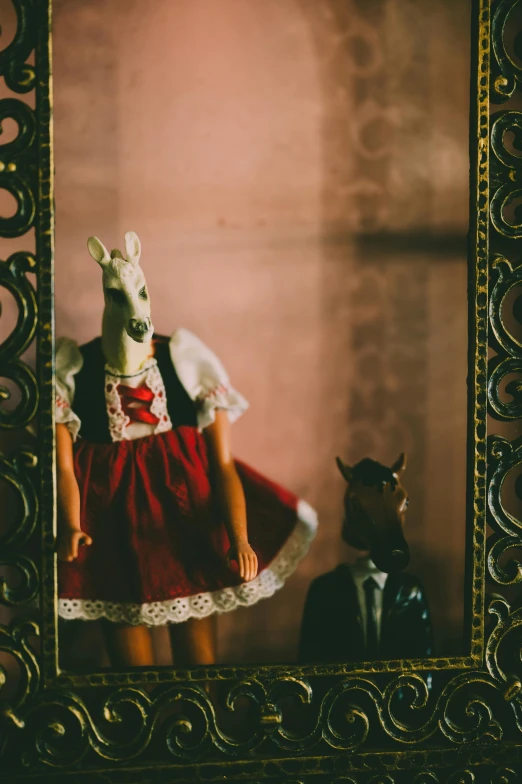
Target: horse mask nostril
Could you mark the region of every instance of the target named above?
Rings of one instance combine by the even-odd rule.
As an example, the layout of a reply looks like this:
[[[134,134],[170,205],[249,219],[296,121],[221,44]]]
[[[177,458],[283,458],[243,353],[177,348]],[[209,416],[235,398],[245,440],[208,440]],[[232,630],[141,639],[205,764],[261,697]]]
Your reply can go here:
[[[408,564],[410,559],[409,550],[408,548],[404,549],[400,549],[392,549],[391,554],[391,570],[401,570],[405,568]]]
[[[400,571],[408,566],[410,559],[409,549],[407,545],[398,545],[386,547],[379,547],[372,553],[371,557],[375,564],[381,571],[389,573],[395,573]]]
[[[131,319],[129,323],[132,331],[138,334],[145,334],[148,329],[148,324],[144,321],[135,319]]]

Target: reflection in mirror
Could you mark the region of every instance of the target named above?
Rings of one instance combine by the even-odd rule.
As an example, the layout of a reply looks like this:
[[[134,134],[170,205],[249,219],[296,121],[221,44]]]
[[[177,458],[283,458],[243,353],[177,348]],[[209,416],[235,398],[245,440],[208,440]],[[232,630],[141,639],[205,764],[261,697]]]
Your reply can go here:
[[[409,549],[404,537],[403,528],[409,499],[400,477],[406,466],[406,457],[403,452],[390,468],[366,458],[351,468],[338,459],[338,465],[347,484],[342,532],[343,541],[359,553],[354,563],[341,562],[335,569],[313,581],[308,593],[303,615],[298,658],[304,662],[352,662],[381,659],[424,658],[433,654],[433,645],[430,610],[422,583],[412,575],[401,571],[409,564]]]
[[[403,656],[462,654],[466,437],[468,140],[470,15],[468,4],[441,0],[422,5],[404,0],[292,0],[288,2],[244,0],[110,1],[56,0],[54,16],[56,191],[56,309],[60,525],[60,666],[74,670],[140,664],[380,659],[400,655],[386,647],[386,623],[403,600],[419,611],[419,638]],[[303,653],[309,606],[319,584],[330,627],[339,613],[352,615],[336,622],[341,632],[359,643],[336,653]],[[358,538],[346,530],[359,519]],[[394,462],[405,452],[408,467]]]

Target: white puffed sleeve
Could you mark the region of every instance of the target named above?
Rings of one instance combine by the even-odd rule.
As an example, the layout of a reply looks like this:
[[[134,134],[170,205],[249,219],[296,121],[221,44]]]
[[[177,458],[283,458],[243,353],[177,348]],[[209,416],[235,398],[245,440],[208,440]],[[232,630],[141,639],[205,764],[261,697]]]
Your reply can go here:
[[[197,337],[187,329],[178,329],[173,335],[170,341],[170,354],[178,377],[191,399],[198,404],[198,426],[201,431],[214,422],[216,410],[226,410],[232,423],[248,409],[248,402],[232,387],[227,373],[217,356]]]
[[[75,376],[83,366],[83,358],[77,343],[67,338],[59,338],[56,343],[56,356],[55,360],[56,374],[56,424],[66,424],[74,442],[78,434],[81,425],[80,420],[71,408],[74,397],[75,387]]]

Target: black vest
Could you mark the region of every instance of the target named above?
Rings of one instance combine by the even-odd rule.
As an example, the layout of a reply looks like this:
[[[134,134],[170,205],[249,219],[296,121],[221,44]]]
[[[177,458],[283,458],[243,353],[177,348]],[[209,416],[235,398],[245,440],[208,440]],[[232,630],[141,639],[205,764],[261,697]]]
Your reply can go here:
[[[101,338],[99,337],[80,347],[83,359],[83,366],[75,377],[75,391],[72,409],[79,418],[81,423],[79,435],[88,441],[99,443],[111,443],[105,395],[105,362],[101,345]],[[197,427],[197,413],[196,404],[192,401],[179,379],[170,356],[169,338],[155,334],[153,338],[154,346],[154,355],[165,386],[167,401],[167,408],[173,427],[188,426]],[[122,384],[126,383],[123,377]]]

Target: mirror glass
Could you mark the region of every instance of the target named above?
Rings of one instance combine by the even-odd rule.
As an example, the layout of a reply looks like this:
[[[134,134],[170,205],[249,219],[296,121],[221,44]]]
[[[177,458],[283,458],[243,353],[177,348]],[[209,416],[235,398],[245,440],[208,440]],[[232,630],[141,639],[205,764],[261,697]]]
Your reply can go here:
[[[378,639],[393,608],[377,569],[373,601],[353,578],[365,548],[342,542],[345,488],[352,517],[359,513],[379,538],[383,503],[397,521],[398,489],[406,488],[400,501],[410,558],[401,584],[414,604],[420,589],[430,611],[435,655],[463,654],[466,440],[468,171],[470,10],[468,2],[393,0],[174,0],[55,0],[53,40],[56,173],[56,334],[76,342],[63,344],[58,364],[62,392],[74,375],[78,347],[102,335],[103,281],[113,314],[124,310],[139,353],[152,323],[161,342],[163,387],[154,386],[153,422],[129,418],[143,435],[131,440],[103,407],[103,386],[112,383],[91,350],[73,404],[89,420],[94,451],[85,435],[74,444],[82,505],[89,490],[91,518],[105,521],[91,545],[80,547],[80,561],[105,542],[95,578],[113,591],[105,597],[90,595],[83,575],[69,568],[68,601],[60,627],[60,655],[63,668],[97,670],[115,661],[103,625],[112,624],[111,646],[126,645],[117,609],[102,623],[98,605],[135,604],[143,579],[154,605],[154,580],[206,580],[223,548],[222,530],[198,518],[201,447],[197,427],[179,441],[176,461],[153,448],[156,462],[140,463],[145,442],[172,443],[157,429],[165,410],[158,404],[158,390],[167,390],[170,420],[197,397],[198,413],[228,410],[233,418],[250,405],[229,430],[233,454],[250,468],[239,470],[260,510],[254,552],[267,569],[291,535],[297,534],[297,549],[287,549],[272,578],[230,600],[238,609],[213,615],[209,625],[216,640],[216,661],[227,663],[298,661],[303,610],[312,582],[322,574],[329,620],[368,643],[368,612],[376,619]],[[132,381],[117,377],[116,410],[151,412],[150,383],[141,399]],[[151,645],[156,664],[173,662],[168,629],[151,610]],[[115,315],[104,323],[104,345],[115,357],[126,342]],[[229,434],[221,416],[202,437],[212,456]],[[391,648],[369,653],[331,652],[333,660],[393,656]],[[187,639],[176,624],[174,659],[183,664]],[[99,246],[86,248],[91,235],[122,254],[108,262]],[[352,470],[365,457],[382,464],[362,474]],[[225,495],[225,456],[213,479]],[[181,514],[174,533],[165,534],[166,517]],[[142,246],[138,268],[135,237],[125,246],[125,233],[135,232]],[[181,577],[172,577],[172,556],[186,568]],[[177,486],[173,465],[193,479]],[[318,530],[305,555],[315,518]],[[353,595],[336,604],[336,591]],[[349,485],[335,462],[341,457]],[[276,593],[278,575],[289,579]],[[91,603],[79,612],[78,596]],[[356,605],[361,595],[375,604]],[[114,499],[112,518],[105,501]]]

